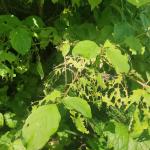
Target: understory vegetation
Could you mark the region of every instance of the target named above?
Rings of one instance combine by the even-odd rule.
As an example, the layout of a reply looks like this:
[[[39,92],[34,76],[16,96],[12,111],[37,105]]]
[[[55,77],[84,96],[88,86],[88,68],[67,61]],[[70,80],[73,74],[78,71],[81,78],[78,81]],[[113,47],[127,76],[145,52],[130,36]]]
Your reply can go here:
[[[0,0],[0,150],[104,150],[150,150],[150,0],[11,0]]]

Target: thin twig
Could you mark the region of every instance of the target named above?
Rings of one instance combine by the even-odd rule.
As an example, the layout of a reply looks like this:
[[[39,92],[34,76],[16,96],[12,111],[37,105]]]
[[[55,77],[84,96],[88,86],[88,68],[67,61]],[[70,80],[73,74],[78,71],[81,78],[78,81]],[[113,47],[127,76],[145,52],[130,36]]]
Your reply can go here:
[[[142,88],[150,88],[150,86],[145,83],[142,82],[133,78],[130,76],[128,77],[133,80],[142,86],[144,87]]]
[[[71,88],[71,84],[73,84],[76,80],[78,76],[78,71],[77,71],[74,78],[72,82],[69,86],[65,93],[64,92],[64,97],[66,97]]]

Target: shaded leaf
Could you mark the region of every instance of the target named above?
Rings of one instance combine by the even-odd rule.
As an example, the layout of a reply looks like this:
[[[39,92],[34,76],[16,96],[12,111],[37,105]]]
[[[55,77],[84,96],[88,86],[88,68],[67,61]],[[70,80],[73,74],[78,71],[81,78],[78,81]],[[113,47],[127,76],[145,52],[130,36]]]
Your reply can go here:
[[[92,10],[99,5],[102,1],[103,0],[88,0],[88,1],[91,6],[91,8]]]
[[[52,0],[53,3],[57,3],[59,1],[57,0]]]
[[[27,17],[24,21],[23,19],[23,24],[24,24],[29,27],[32,28],[42,28],[44,25],[45,27],[45,25],[41,18],[37,16],[31,16]]]
[[[18,29],[14,29],[10,34],[10,41],[12,46],[18,53],[23,55],[27,53],[30,49],[31,47],[32,37],[28,31],[26,29],[22,28],[16,28]]]
[[[130,36],[125,39],[125,43],[129,48],[129,49],[132,53],[134,55],[139,54],[143,54],[145,50],[145,47],[143,47],[140,41],[140,40],[133,36]]]
[[[114,39],[118,42],[122,42],[126,37],[134,35],[134,31],[131,25],[127,23],[117,23],[119,24],[115,24],[114,29],[114,35],[113,33]]]
[[[14,54],[10,52],[0,51],[0,61],[2,62],[3,61],[7,61],[11,63],[15,61],[17,58]]]
[[[9,32],[13,29],[20,25],[21,25],[21,21],[16,17],[13,15],[0,15],[0,26],[1,30],[0,31],[0,35],[2,33],[3,35],[3,33],[7,34]]]

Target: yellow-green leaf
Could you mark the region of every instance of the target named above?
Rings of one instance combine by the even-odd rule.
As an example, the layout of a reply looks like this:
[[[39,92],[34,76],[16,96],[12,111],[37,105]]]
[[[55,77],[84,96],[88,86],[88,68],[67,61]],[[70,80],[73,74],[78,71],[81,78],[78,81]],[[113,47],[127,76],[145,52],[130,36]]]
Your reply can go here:
[[[57,107],[55,104],[50,104],[52,105],[48,105],[42,106],[33,111],[29,116],[26,121],[24,125],[22,130],[22,134],[26,148],[28,149],[26,150],[37,150],[42,148],[53,134],[57,131],[61,117]]]
[[[72,51],[73,56],[81,56],[88,59],[95,59],[100,52],[100,48],[99,47],[95,42],[88,40],[83,40],[85,41],[81,41],[76,44]]]
[[[74,110],[80,113],[84,116],[88,118],[91,118],[92,117],[90,105],[88,104],[86,100],[82,99],[79,97],[66,97],[65,99],[64,97],[63,103],[64,101],[64,105],[67,106],[65,107],[71,110]]]
[[[130,67],[128,61],[128,57],[127,55],[123,55],[120,50],[119,48],[118,48],[109,41],[106,41],[104,45],[104,46],[106,50],[106,56],[110,64],[111,63],[115,69],[117,73],[128,73],[130,69]]]

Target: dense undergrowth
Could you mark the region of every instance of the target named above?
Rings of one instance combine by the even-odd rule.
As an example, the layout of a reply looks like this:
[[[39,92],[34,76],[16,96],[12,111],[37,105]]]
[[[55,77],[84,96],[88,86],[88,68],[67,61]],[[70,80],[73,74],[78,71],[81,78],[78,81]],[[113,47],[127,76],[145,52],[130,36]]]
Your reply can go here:
[[[0,104],[0,150],[78,150],[150,150],[150,44],[150,0],[63,0],[0,0]]]

